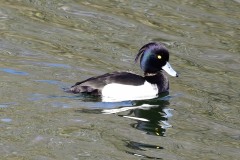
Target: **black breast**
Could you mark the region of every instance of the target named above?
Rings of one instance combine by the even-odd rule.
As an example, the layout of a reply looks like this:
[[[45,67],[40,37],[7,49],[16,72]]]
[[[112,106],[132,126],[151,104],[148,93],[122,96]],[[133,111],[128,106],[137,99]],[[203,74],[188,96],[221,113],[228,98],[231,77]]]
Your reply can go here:
[[[158,88],[158,93],[160,93],[165,92],[169,90],[169,82],[167,77],[164,73],[160,71],[160,73],[159,71],[156,75],[146,76],[144,77],[148,82],[152,84],[156,84]]]

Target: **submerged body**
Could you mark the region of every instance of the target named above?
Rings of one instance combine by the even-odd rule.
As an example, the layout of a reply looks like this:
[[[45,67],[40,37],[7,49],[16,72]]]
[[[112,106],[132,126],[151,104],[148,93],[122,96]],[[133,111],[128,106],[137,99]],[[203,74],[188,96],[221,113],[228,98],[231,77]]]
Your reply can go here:
[[[102,96],[102,101],[117,101],[132,100],[149,99],[157,97],[161,93],[165,92],[169,90],[169,82],[167,76],[163,73],[163,69],[168,73],[173,76],[178,76],[176,72],[173,70],[168,62],[169,58],[169,54],[166,48],[162,44],[156,43],[150,43],[143,46],[139,51],[136,57],[135,61],[140,60],[140,64],[141,68],[144,72],[144,77],[130,72],[118,72],[108,73],[79,82],[78,82],[73,86],[71,87],[70,92],[75,93],[87,93],[93,95],[97,95]]]

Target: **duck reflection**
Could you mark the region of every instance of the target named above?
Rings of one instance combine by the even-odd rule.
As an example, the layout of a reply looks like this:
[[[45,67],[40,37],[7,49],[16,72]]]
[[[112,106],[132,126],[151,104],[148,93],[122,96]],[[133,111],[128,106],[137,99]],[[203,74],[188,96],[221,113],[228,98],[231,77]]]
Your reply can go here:
[[[90,109],[86,109],[76,110],[79,112],[90,113],[97,114],[95,113],[110,114],[116,114],[119,116],[135,120],[134,123],[130,124],[133,127],[139,130],[143,131],[147,134],[159,136],[165,136],[166,131],[167,129],[173,127],[169,124],[168,120],[172,115],[171,111],[174,109],[169,108],[170,103],[169,102],[169,98],[173,98],[167,94],[169,93],[165,93],[158,97],[158,98],[150,100],[129,101],[119,102],[112,102],[110,103],[106,102],[102,102],[96,103],[92,98],[91,101],[93,102],[84,103],[85,106],[89,106]],[[117,109],[116,106],[120,106]]]
[[[132,119],[133,120],[130,126],[138,130],[140,130],[147,134],[157,136],[165,136],[167,129],[173,127],[168,122],[170,117],[172,117],[172,113],[171,113],[173,109],[169,108],[170,104],[169,101],[172,97],[167,93],[158,97],[158,98],[150,100],[130,101],[118,102],[110,103],[104,102],[96,103],[91,103],[91,107],[94,104],[93,109],[84,109],[86,110],[81,109],[81,112],[93,113],[94,114],[98,113],[107,114],[115,114],[124,118]],[[148,156],[143,152],[150,149],[154,149],[161,150],[165,148],[160,144],[158,145],[146,143],[142,141],[135,141],[131,139],[124,139],[123,141],[127,148],[125,151],[126,153],[143,158],[152,159],[163,159],[161,158]],[[116,106],[120,106],[117,109]]]
[[[169,96],[165,96],[164,98],[159,98],[151,100],[146,100],[136,101],[132,102],[132,106],[128,107],[123,107],[115,109],[104,109],[102,112],[105,114],[114,114],[118,113],[118,115],[127,118],[131,119],[136,120],[136,122],[131,124],[131,126],[139,130],[143,131],[147,134],[159,136],[164,136],[166,132],[166,129],[172,127],[168,122],[168,119],[172,116],[171,112],[173,109],[168,108],[169,104]]]
[[[133,124],[131,126],[137,129],[144,131],[148,134],[160,136],[164,136],[165,133],[167,128],[171,127],[171,126],[167,121],[170,116],[171,116],[170,111],[171,109],[165,107],[170,104],[169,103],[168,101],[159,101],[157,105],[151,105],[151,108],[145,109],[146,108],[132,110],[130,114],[135,116],[136,117],[140,117],[147,120],[148,121],[142,121],[140,120]]]

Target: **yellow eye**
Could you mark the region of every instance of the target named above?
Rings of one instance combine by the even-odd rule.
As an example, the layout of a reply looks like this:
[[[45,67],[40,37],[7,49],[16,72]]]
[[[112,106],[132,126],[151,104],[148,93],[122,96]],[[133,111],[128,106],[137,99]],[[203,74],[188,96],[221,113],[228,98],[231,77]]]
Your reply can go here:
[[[158,55],[157,58],[160,59],[162,58],[161,55]]]

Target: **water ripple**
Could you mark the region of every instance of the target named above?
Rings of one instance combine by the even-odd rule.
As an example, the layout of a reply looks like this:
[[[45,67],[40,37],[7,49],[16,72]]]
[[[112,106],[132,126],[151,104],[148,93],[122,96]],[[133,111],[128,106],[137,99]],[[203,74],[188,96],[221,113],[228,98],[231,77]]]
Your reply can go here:
[[[0,68],[0,71],[4,71],[3,72],[15,75],[20,75],[25,76],[29,75],[29,73],[22,71],[17,70],[8,68]]]

